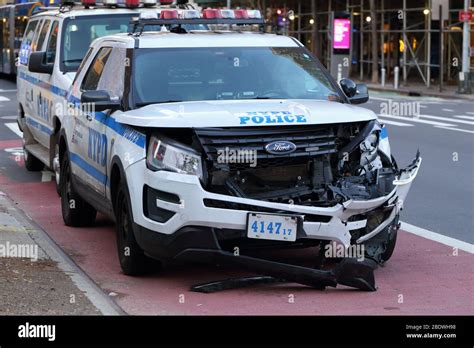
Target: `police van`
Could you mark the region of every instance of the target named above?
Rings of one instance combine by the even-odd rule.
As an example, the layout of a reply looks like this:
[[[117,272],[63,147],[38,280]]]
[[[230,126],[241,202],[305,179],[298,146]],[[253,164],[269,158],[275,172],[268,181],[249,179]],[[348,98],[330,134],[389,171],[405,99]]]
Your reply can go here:
[[[61,125],[58,140],[62,175],[60,187],[63,220],[67,226],[93,225],[98,211],[112,217],[117,223],[117,250],[123,272],[129,276],[144,273],[151,258],[162,261],[224,259],[256,272],[311,285],[347,285],[374,291],[373,267],[389,260],[395,246],[400,211],[421,163],[419,154],[408,168],[399,169],[391,153],[387,130],[372,111],[356,106],[368,100],[367,88],[347,80],[336,82],[316,58],[295,38],[244,30],[246,26],[260,26],[264,23],[257,11],[207,9],[201,12],[182,10],[161,10],[156,18],[138,18],[129,34],[110,35],[93,41],[68,93],[69,110]],[[254,257],[249,251],[256,249],[326,246],[332,241],[347,248],[353,245],[365,246],[366,263],[352,262],[347,257],[333,270],[315,269]],[[183,25],[197,23],[210,27],[207,31],[186,30]],[[148,25],[161,27],[159,31],[145,32]]]
[[[59,183],[60,170],[59,170],[57,141],[67,103],[65,97],[83,58],[93,40],[103,36],[124,32],[128,32],[131,19],[142,12],[156,12],[156,0],[145,0],[146,6],[135,0],[127,0],[120,6],[116,0],[104,0],[102,4],[95,4],[95,0],[84,0],[82,4],[71,3],[67,2],[56,8],[45,8],[30,18],[21,44],[17,66],[17,85],[19,106],[18,117],[18,124],[23,133],[25,161],[26,169],[33,171],[41,170],[45,166],[53,168],[56,174],[56,183]],[[162,0],[162,4],[171,2]]]

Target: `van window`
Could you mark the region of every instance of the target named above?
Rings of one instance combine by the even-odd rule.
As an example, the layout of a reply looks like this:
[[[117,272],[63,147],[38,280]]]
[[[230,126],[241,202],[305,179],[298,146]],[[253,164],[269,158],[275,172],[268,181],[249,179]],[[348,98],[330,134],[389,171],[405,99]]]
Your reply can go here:
[[[54,21],[48,42],[47,48],[46,51],[46,63],[49,64],[53,64],[55,61],[57,43],[58,29],[58,22]]]
[[[36,29],[38,26],[39,21],[34,20],[29,22],[23,38],[22,43],[20,48],[19,57],[20,64],[26,65],[28,61],[28,57],[30,52],[31,52],[31,48]]]
[[[78,68],[92,41],[103,36],[127,32],[132,15],[108,15],[106,16],[98,15],[93,16],[75,17],[64,22],[63,27],[61,62],[61,71],[77,71]]]
[[[41,51],[42,47],[48,33],[50,27],[51,21],[49,20],[45,20],[41,29],[41,31],[38,40],[36,44],[35,51]]]

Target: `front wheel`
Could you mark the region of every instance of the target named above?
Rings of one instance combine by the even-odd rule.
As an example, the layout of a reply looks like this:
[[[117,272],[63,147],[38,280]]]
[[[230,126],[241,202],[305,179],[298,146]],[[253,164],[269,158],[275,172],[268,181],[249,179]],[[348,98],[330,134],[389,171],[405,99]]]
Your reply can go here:
[[[146,273],[148,266],[149,260],[140,247],[135,239],[133,218],[130,200],[126,185],[123,181],[119,183],[115,201],[116,233],[117,248],[120,265],[124,274],[133,276]]]
[[[44,164],[36,157],[29,152],[26,148],[24,144],[23,147],[24,159],[25,167],[28,171],[32,171],[35,172],[40,171],[44,168]]]
[[[75,227],[91,226],[95,221],[97,211],[77,194],[74,189],[71,180],[71,173],[70,164],[67,151],[63,156],[62,165],[62,173],[60,186],[61,196],[61,204],[62,214],[65,225]]]

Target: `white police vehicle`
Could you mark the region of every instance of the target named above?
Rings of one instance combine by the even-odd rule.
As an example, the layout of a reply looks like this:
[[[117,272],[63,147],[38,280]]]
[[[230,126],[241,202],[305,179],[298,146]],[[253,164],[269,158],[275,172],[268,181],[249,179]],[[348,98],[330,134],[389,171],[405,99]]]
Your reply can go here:
[[[386,129],[372,111],[355,106],[368,100],[367,88],[344,79],[339,87],[319,62],[295,38],[237,30],[186,31],[179,25],[192,22],[208,24],[262,24],[256,12],[204,10],[202,14],[186,11],[162,10],[158,19],[139,20],[132,33],[107,36],[94,41],[76,76],[68,95],[71,107],[59,134],[59,152],[62,173],[61,180],[62,213],[66,225],[81,226],[93,224],[98,210],[116,220],[118,253],[123,273],[133,275],[144,272],[148,258],[162,260],[223,258],[258,272],[311,285],[321,282],[325,285],[345,284],[374,291],[373,274],[354,263],[334,271],[315,270],[251,257],[247,252],[251,248],[313,246],[333,241],[345,246],[364,245],[367,258],[378,264],[388,260],[395,245],[399,213],[421,163],[419,155],[407,169],[399,170],[390,152]],[[159,32],[141,32],[146,25],[163,25]]]
[[[99,37],[129,31],[129,25],[132,18],[142,12],[156,13],[157,7],[146,8],[142,5],[138,9],[138,0],[127,0],[119,7],[116,0],[106,0],[101,4],[95,5],[95,0],[83,0],[83,4],[66,3],[57,8],[46,8],[30,18],[22,42],[17,65],[17,85],[19,106],[18,123],[24,135],[24,143],[25,165],[28,170],[35,171],[40,170],[45,166],[56,169],[56,183],[59,183],[59,170],[57,140],[66,106],[66,94],[73,80],[77,70],[92,41]],[[156,0],[145,0],[147,7],[156,5]]]

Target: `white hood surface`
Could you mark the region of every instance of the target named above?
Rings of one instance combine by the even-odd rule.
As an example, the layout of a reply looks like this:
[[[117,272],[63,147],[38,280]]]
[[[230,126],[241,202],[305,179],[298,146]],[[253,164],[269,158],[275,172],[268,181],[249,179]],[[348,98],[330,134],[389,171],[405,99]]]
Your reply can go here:
[[[114,117],[117,122],[133,126],[160,128],[199,128],[222,127],[239,127],[305,125],[313,125],[356,122],[373,120],[377,118],[376,114],[370,110],[352,105],[335,102],[314,100],[224,100],[220,101],[205,101],[153,104],[131,111],[114,113]]]

